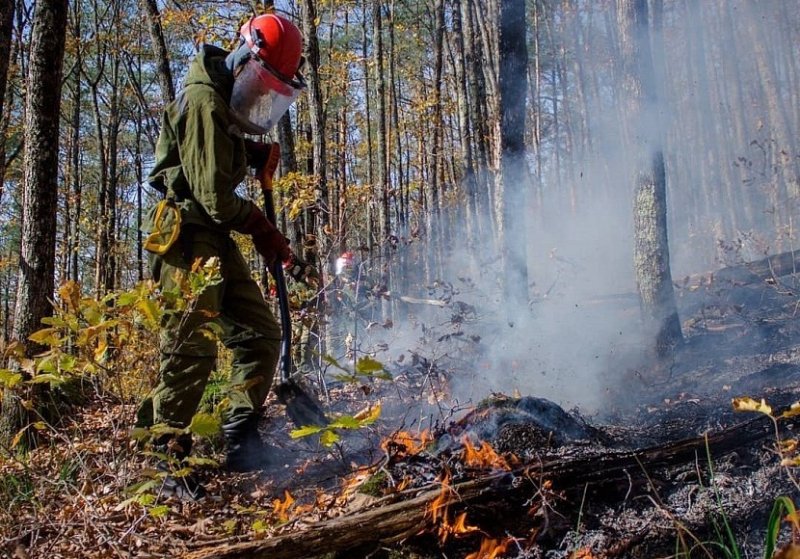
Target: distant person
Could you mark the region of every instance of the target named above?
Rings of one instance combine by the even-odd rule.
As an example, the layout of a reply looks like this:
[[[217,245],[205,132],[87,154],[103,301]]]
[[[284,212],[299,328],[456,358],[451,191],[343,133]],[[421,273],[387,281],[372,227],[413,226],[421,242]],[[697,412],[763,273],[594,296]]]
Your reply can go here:
[[[302,37],[296,25],[280,15],[268,14],[252,18],[240,28],[241,44],[233,53],[204,44],[192,62],[180,93],[165,109],[150,182],[165,194],[165,199],[149,215],[150,236],[144,246],[150,251],[153,276],[164,290],[174,289],[179,278],[187,275],[198,258],[202,263],[213,257],[219,258],[222,282],[205,290],[189,314],[165,314],[160,337],[161,357],[158,382],[138,410],[137,426],[149,427],[160,422],[176,428],[187,428],[197,409],[217,357],[217,343],[200,328],[212,320],[222,326],[221,340],[233,353],[229,401],[222,426],[227,450],[226,467],[237,472],[263,468],[269,461],[268,450],[257,432],[262,406],[271,386],[279,355],[281,331],[230,232],[235,231],[249,235],[268,267],[277,260],[284,262],[295,260],[286,238],[255,204],[237,194],[235,188],[244,180],[249,166],[258,170],[265,164],[270,150],[266,144],[245,140],[244,135],[262,135],[269,131],[306,87],[300,72]],[[206,493],[194,477],[166,477],[165,490],[195,500]],[[158,437],[156,447],[181,461],[191,453],[191,435]],[[307,266],[289,266],[289,270],[305,271]],[[161,462],[160,467],[169,472],[169,464]]]

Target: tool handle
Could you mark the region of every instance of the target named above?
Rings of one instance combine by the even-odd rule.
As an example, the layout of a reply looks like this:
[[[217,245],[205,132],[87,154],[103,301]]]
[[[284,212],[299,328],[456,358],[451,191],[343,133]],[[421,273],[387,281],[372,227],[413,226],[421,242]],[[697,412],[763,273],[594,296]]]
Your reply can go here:
[[[282,263],[276,259],[269,271],[275,280],[279,309],[281,328],[282,332],[279,363],[281,378],[284,382],[290,380],[292,371],[291,340],[292,333],[288,291],[284,274]],[[280,150],[278,143],[273,143],[266,163],[262,169],[257,171],[259,181],[261,185],[264,201],[264,210],[266,217],[277,227],[277,223],[272,186],[272,179],[279,160]]]

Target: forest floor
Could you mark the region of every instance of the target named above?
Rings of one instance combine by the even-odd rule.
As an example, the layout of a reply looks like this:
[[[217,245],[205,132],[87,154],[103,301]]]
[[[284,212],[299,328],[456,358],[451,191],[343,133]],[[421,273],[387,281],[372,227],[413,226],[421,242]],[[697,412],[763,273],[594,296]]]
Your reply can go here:
[[[201,557],[205,550],[222,549],[235,542],[264,541],[287,533],[303,537],[321,523],[367,508],[379,495],[442,483],[444,470],[454,465],[453,442],[475,415],[448,402],[449,379],[460,372],[414,352],[390,365],[395,380],[329,384],[329,412],[355,414],[365,408],[365,401],[382,401],[381,420],[344,434],[340,442],[325,448],[315,436],[292,440],[279,404],[271,401],[262,434],[274,447],[269,468],[263,473],[233,474],[212,466],[197,467],[210,495],[200,503],[158,499],[157,488],[136,494],[136,485],[147,481],[152,459],[142,455],[129,437],[134,406],[101,396],[67,414],[58,428],[43,428],[44,444],[27,455],[6,459],[0,466],[0,556],[18,558]],[[627,473],[627,482],[576,484],[562,490],[544,483],[537,495],[467,511],[467,522],[477,525],[459,537],[443,537],[432,518],[430,531],[389,544],[364,543],[360,548],[319,555],[329,557],[488,558],[495,557],[590,558],[613,557],[763,557],[769,514],[777,497],[800,498],[790,470],[781,466],[774,436],[717,457],[699,453],[690,462]],[[687,286],[678,292],[686,341],[669,364],[619,372],[626,379],[619,393],[609,395],[610,406],[592,415],[564,414],[603,439],[576,442],[569,437],[527,438],[502,442],[499,428],[487,438],[509,461],[478,468],[456,468],[462,477],[474,477],[559,456],[602,453],[610,449],[654,447],[729,427],[754,417],[732,411],[732,396],[763,398],[778,411],[797,401],[800,387],[800,326],[797,294],[781,283]],[[420,448],[399,457],[385,441],[404,432],[414,433],[427,420],[434,440],[421,439]],[[223,462],[221,445],[215,439],[199,444],[198,454]],[[480,405],[487,409],[510,398],[497,395]]]

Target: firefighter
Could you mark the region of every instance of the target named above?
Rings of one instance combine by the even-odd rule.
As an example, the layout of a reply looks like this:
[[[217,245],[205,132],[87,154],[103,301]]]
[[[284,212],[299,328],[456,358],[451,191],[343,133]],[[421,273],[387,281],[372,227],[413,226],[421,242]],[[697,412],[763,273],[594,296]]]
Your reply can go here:
[[[280,15],[268,14],[252,18],[240,28],[241,45],[232,52],[204,44],[192,62],[178,97],[166,106],[149,181],[166,196],[150,213],[147,242],[153,275],[164,291],[174,289],[196,261],[205,262],[214,256],[219,260],[222,282],[201,292],[195,307],[185,313],[165,313],[160,334],[161,356],[158,381],[137,412],[137,427],[147,427],[161,423],[185,429],[195,414],[209,376],[215,366],[217,344],[202,327],[214,319],[221,327],[221,340],[233,355],[228,407],[223,420],[227,469],[235,471],[262,469],[269,461],[268,451],[257,430],[262,405],[270,389],[279,354],[281,331],[230,232],[235,231],[248,235],[268,266],[278,259],[286,264],[290,274],[308,269],[298,265],[285,237],[253,202],[240,196],[234,189],[244,180],[248,167],[258,169],[267,162],[268,145],[245,139],[245,135],[267,134],[306,86],[300,72],[302,37],[296,25]],[[194,500],[204,496],[204,488],[191,476],[176,478],[167,475],[164,489]],[[191,452],[191,434],[156,438],[156,447],[181,461]]]

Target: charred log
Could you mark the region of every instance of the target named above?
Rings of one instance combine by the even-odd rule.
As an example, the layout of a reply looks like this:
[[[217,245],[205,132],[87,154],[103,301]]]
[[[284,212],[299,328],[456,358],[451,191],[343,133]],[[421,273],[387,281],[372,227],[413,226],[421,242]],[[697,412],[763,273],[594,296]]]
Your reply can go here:
[[[643,479],[656,469],[705,459],[706,452],[716,459],[774,436],[773,424],[767,418],[762,417],[705,435],[645,449],[624,451],[616,450],[588,453],[575,457],[551,458],[507,472],[486,474],[482,477],[454,484],[448,488],[435,484],[385,497],[358,511],[265,540],[245,541],[198,550],[188,555],[188,559],[288,559],[298,557],[313,557],[328,553],[357,548],[372,543],[393,544],[425,532],[433,527],[430,516],[431,504],[438,499],[437,506],[452,506],[456,511],[485,506],[489,503],[503,503],[503,508],[529,498],[539,492],[545,480],[551,482],[553,489],[561,491],[589,484],[608,484],[620,480]]]
[[[690,276],[684,279],[683,283],[687,285],[709,283],[728,283],[745,285],[760,282],[765,280],[777,278],[796,273],[800,271],[800,252],[790,251],[769,256],[759,260],[723,268],[711,274],[705,274],[701,276]]]

